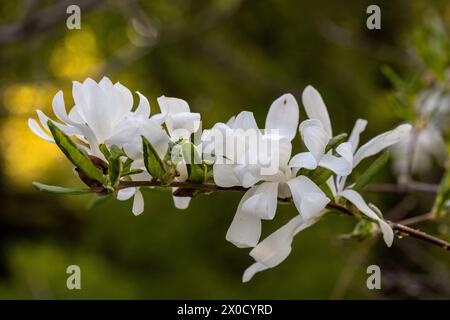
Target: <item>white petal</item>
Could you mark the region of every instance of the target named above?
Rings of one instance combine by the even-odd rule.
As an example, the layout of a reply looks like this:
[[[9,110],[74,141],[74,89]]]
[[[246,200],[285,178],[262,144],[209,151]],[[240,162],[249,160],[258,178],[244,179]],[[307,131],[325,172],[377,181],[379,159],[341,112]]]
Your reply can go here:
[[[252,196],[255,190],[250,188],[244,195],[240,202],[235,215],[226,235],[226,240],[232,243],[240,248],[253,247],[258,243],[261,233],[261,222],[260,218],[254,215],[249,215],[244,213],[242,209],[242,205],[248,198]]]
[[[177,114],[177,113],[186,112],[190,112],[190,109],[188,103],[184,100],[176,98],[162,96],[157,99],[157,100],[160,107],[161,113],[168,115]]]
[[[278,152],[274,154],[270,154],[271,164],[275,167],[278,163],[278,167],[283,169],[287,169],[289,160],[290,160],[292,152],[292,144],[290,140],[286,138],[282,138],[277,142],[274,144],[275,146],[278,142]],[[271,151],[272,144],[269,144],[269,149],[270,153],[272,153],[272,149]],[[277,161],[276,163],[274,157],[278,157]]]
[[[278,182],[264,182],[261,184],[251,188],[255,189],[254,194],[245,201],[242,206],[242,209],[246,214],[255,215],[262,219],[272,220],[275,215],[277,206],[278,188]]]
[[[135,194],[133,204],[132,211],[135,216],[140,215],[144,210],[144,200],[141,191],[138,189],[137,189]]]
[[[133,106],[133,96],[130,90],[124,86],[119,82],[118,82],[114,84],[114,87],[120,94],[121,101],[119,102],[120,110],[123,113],[130,112]]]
[[[241,281],[245,283],[251,280],[256,273],[269,269],[269,267],[265,266],[265,265],[258,262],[256,262],[253,264],[245,270]]]
[[[248,188],[252,186],[257,183],[260,179],[260,166],[253,165],[249,165],[241,164],[243,165],[238,165],[234,166],[233,170],[235,175],[238,179],[241,185],[244,187]]]
[[[166,122],[169,133],[173,141],[175,141],[181,138],[184,139],[189,139],[192,133],[198,130],[200,126],[200,113],[181,112],[168,117]]]
[[[28,125],[32,132],[39,137],[44,140],[48,142],[54,143],[54,141],[52,137],[45,132],[44,131],[39,125],[35,119],[31,118],[29,118],[28,121]]]
[[[179,209],[183,210],[188,208],[190,203],[191,197],[183,197],[173,196],[173,198],[174,204],[177,209]],[[172,188],[172,191],[174,192],[179,188]]]
[[[319,120],[322,124],[329,137],[332,137],[332,131],[331,124],[327,108],[321,96],[317,90],[311,86],[307,86],[304,90],[302,94],[302,100],[305,110],[307,114],[310,119],[315,119]]]
[[[352,203],[363,213],[374,220],[378,221],[385,243],[390,247],[392,244],[394,238],[394,234],[392,229],[389,224],[382,220],[366,203],[362,197],[359,193],[351,189],[347,189],[339,193],[339,195],[347,199]]]
[[[336,183],[335,184],[334,178],[332,175],[326,182],[327,186],[330,188],[331,192],[334,195],[332,196],[336,196],[337,192]]]
[[[345,189],[347,190],[342,191],[337,195],[339,195],[345,198],[355,205],[360,211],[370,218],[376,220],[380,220],[380,219],[376,213],[368,206],[363,198],[359,193],[354,190],[350,189]]]
[[[352,144],[346,142],[339,145],[336,149],[336,152],[342,157],[337,157],[333,155],[329,154],[324,155],[320,161],[319,166],[327,168],[335,173],[340,176],[348,176],[352,172],[353,166],[353,161]]]
[[[136,192],[136,188],[134,187],[129,187],[131,188],[127,188],[119,190],[117,194],[117,199],[121,201],[124,201],[130,199]]]
[[[315,169],[317,166],[317,162],[312,154],[313,153],[307,152],[297,153],[294,157],[292,157],[289,163],[289,166],[296,169],[297,172],[300,168],[305,168],[311,170]]]
[[[149,102],[147,98],[143,95],[140,92],[136,91],[139,97],[139,102],[138,106],[135,111],[135,114],[140,116],[143,117],[147,118],[150,116],[151,110]]]
[[[234,127],[235,118],[237,117],[233,116],[226,122],[226,125],[231,128]]]
[[[323,128],[321,122],[315,119],[313,120],[307,120],[303,121],[300,125],[300,130],[302,138],[307,148],[313,155],[318,163],[324,154],[325,150],[330,138]]]
[[[214,164],[213,169],[214,181],[216,185],[227,188],[240,185],[240,181],[239,180],[236,176],[234,172],[234,167],[233,165],[223,164]]]
[[[299,232],[312,225],[316,220],[313,219],[306,221],[299,215],[292,219],[285,225],[273,233],[257,245],[249,254],[255,259],[256,263],[249,267],[244,273],[243,278],[243,282],[249,281],[255,273],[271,268],[275,267],[287,258],[291,251],[291,246],[294,236]]]
[[[352,146],[352,152],[354,153],[359,145],[360,135],[365,129],[367,125],[367,120],[363,119],[359,119],[356,121],[348,141]]]
[[[51,119],[43,113],[40,109],[36,110],[38,117],[43,128],[49,131],[51,131],[50,130],[48,126],[47,121]]]
[[[295,178],[288,181],[287,183],[291,191],[292,196],[295,205],[301,216],[306,220],[317,217],[321,215],[323,210],[330,200],[326,196],[322,190],[312,181],[308,178],[304,176],[300,176]]]
[[[379,135],[375,137],[365,144],[358,149],[354,157],[354,167],[358,164],[364,159],[373,155],[377,154],[385,148],[390,146],[398,142],[408,135],[412,127],[408,124],[403,124],[392,130]]]
[[[61,90],[57,92],[52,101],[53,110],[58,119],[66,123],[73,124],[68,117],[64,102],[63,93]]]
[[[241,111],[236,117],[234,121],[233,128],[234,129],[241,129],[246,130],[251,129],[258,130],[258,127],[256,121],[252,112],[245,111]]]
[[[287,138],[291,140],[295,137],[299,120],[299,108],[296,100],[293,95],[289,94],[284,94],[273,102],[268,112],[265,124],[265,130],[278,130],[280,135]]]
[[[394,239],[394,233],[392,227],[387,223],[381,219],[377,222],[379,222],[380,229],[383,235],[383,239],[388,247],[391,247]]]

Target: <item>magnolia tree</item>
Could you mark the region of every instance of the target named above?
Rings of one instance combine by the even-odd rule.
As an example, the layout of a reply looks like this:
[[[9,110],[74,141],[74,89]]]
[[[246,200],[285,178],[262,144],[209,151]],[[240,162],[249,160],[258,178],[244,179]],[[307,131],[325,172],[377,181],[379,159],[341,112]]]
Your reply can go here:
[[[334,134],[326,105],[318,91],[309,85],[302,93],[302,103],[306,113],[304,117],[293,94],[285,94],[275,100],[268,109],[264,127],[260,128],[251,112],[244,111],[224,123],[217,123],[210,129],[202,130],[200,114],[191,112],[188,103],[181,99],[162,96],[158,99],[160,113],[152,114],[148,99],[138,91],[139,102],[133,109],[133,94],[119,82],[113,84],[106,76],[98,83],[88,78],[82,83],[74,82],[72,92],[75,105],[67,112],[61,90],[53,98],[53,110],[58,120],[52,120],[37,109],[38,121],[29,118],[29,127],[39,137],[58,146],[75,167],[76,172],[88,188],[74,189],[33,183],[38,190],[63,194],[95,193],[99,196],[112,195],[118,200],[133,199],[132,211],[136,216],[144,212],[144,201],[140,188],[171,188],[175,207],[182,209],[187,208],[191,199],[197,195],[230,190],[244,192],[225,238],[240,248],[253,248],[249,255],[256,261],[244,271],[243,282],[248,281],[258,272],[277,266],[290,254],[292,241],[296,234],[316,223],[326,214],[339,213],[351,216],[359,220],[352,235],[357,237],[381,234],[387,246],[391,246],[396,235],[410,235],[449,250],[450,244],[442,240],[402,224],[386,220],[376,205],[366,202],[361,194],[388,161],[389,152],[383,150],[396,144],[398,150],[411,139],[412,126],[406,123],[373,138],[364,144],[360,142],[360,136],[367,126],[367,120],[358,119],[350,133]],[[265,239],[261,240],[262,221],[275,219],[278,203],[292,203],[297,213],[290,221]],[[373,161],[359,178],[350,181],[351,172],[365,159],[371,157]],[[293,141],[297,134],[301,136],[305,151],[292,155]],[[438,214],[445,205],[445,198],[436,200],[435,208],[429,216]],[[427,186],[418,183],[409,187],[423,188]]]

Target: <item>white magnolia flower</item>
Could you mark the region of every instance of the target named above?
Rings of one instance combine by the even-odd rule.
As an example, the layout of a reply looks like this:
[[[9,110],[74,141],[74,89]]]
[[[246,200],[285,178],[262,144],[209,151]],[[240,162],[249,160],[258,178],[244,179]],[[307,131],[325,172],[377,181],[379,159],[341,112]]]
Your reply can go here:
[[[118,145],[124,148],[127,155],[133,160],[132,169],[140,169],[144,170],[142,173],[131,176],[131,180],[151,180],[150,174],[146,172],[143,158],[142,141],[141,136],[145,136],[155,149],[159,157],[163,159],[167,153],[169,141],[176,142],[180,139],[188,140],[191,134],[198,130],[200,123],[200,115],[197,113],[191,113],[187,102],[181,99],[161,96],[157,99],[161,112],[150,117],[150,107],[147,100],[147,104],[140,109],[139,106],[134,113],[130,114],[118,129],[118,133],[108,140],[108,143]],[[143,198],[139,188],[133,187],[123,189],[118,191],[118,200],[127,200],[134,196],[133,207],[132,211],[136,215],[142,213],[144,209]],[[191,197],[181,197],[173,196],[175,206],[179,209],[186,209],[190,201]],[[177,163],[177,170],[179,174],[175,179],[177,181],[185,181],[187,178],[187,173],[186,166],[182,163]],[[162,124],[166,126],[167,131],[163,129]],[[172,191],[176,191],[175,187]]]
[[[249,254],[257,261],[245,271],[243,277],[244,282],[249,281],[255,273],[274,267],[283,261],[290,253],[292,240],[296,234],[315,223],[326,211],[325,207],[330,201],[319,187],[306,177],[301,176],[286,181],[299,214],[285,225],[256,246]],[[373,155],[404,138],[411,128],[409,125],[401,125],[395,129],[379,135],[357,149],[361,132],[364,131],[367,121],[363,120],[358,120],[347,142],[341,144],[335,149],[341,157],[327,158],[324,166],[336,173],[337,188],[332,176],[327,182],[336,200],[341,196],[354,204],[363,214],[378,222],[386,244],[391,247],[394,236],[392,228],[369,207],[359,193],[354,190],[345,187],[345,179],[352,169],[364,159]],[[309,151],[293,157],[289,163],[297,172],[300,167],[311,169],[323,164],[323,158],[330,154],[324,154],[325,147],[332,135],[332,129],[327,109],[319,93],[313,88],[308,85],[303,94],[303,101],[307,114],[312,119],[299,126],[303,139]],[[245,214],[246,205],[253,204],[259,210],[264,211],[263,208],[276,208],[276,198],[272,195],[270,205],[265,205],[262,195],[251,201],[251,199],[258,195],[256,187],[249,190],[246,196],[242,199],[235,217],[232,238],[241,241],[236,244],[253,244],[255,240],[259,238],[261,231],[261,222],[255,215]],[[275,192],[267,185],[264,189],[266,197]],[[264,182],[260,186],[268,183]]]
[[[215,157],[220,158],[214,165],[213,170],[215,183],[220,186],[226,187],[239,186],[250,187],[262,179],[262,168],[279,161],[280,167],[289,160],[291,149],[290,141],[295,137],[299,119],[299,111],[297,102],[291,94],[284,94],[273,102],[266,117],[265,130],[260,130],[252,113],[244,111],[229,120],[227,124],[221,123],[216,124],[211,130],[205,130],[202,137],[206,150],[215,152]],[[271,146],[275,148],[278,146],[280,150],[270,150],[261,146]],[[221,141],[211,141],[212,137],[221,137]],[[228,159],[230,163],[219,161],[223,159]]]
[[[325,154],[325,148],[332,137],[331,128],[326,108],[320,96],[311,94],[312,87],[308,87],[303,94],[304,102],[318,118],[307,120],[301,123],[299,129],[305,144],[309,151],[298,154],[290,159],[292,146],[286,139],[280,140],[279,157],[279,166],[276,174],[263,176],[249,170],[244,171],[244,178],[251,177],[253,184],[259,181],[265,181],[260,184],[253,185],[241,202],[225,238],[239,247],[251,247],[257,244],[261,231],[261,223],[258,219],[272,220],[276,212],[278,198],[282,199],[292,197],[296,203],[300,193],[297,189],[298,185],[291,182],[296,180],[297,173],[300,168],[315,169],[318,165],[329,169],[337,174],[348,175],[351,171],[351,151],[349,143],[343,143],[335,149],[341,157],[337,157],[329,153]],[[276,125],[282,128],[297,128],[292,124],[290,115],[294,112],[283,112],[284,105],[273,103],[269,114],[278,113],[277,124],[271,127],[277,129]],[[231,182],[235,184],[239,182],[234,176],[218,166],[215,176],[216,183]],[[316,111],[314,103],[319,103],[320,111]],[[286,135],[292,138],[296,135],[288,131]],[[298,104],[291,103],[295,108],[298,115]],[[234,172],[240,167],[236,166],[232,168]],[[283,126],[283,119],[288,124]],[[248,221],[258,221],[253,224]],[[301,214],[300,208],[296,207]],[[281,100],[277,98],[276,102]]]
[[[285,225],[276,231],[257,245],[249,254],[257,261],[244,271],[243,282],[249,281],[256,273],[276,266],[286,259],[291,251],[291,246],[294,236],[303,230],[315,223],[327,210],[323,210],[330,200],[325,195],[321,189],[307,177],[300,176],[288,182],[291,189],[295,205],[300,213],[292,219]]]
[[[285,183],[293,178],[291,170],[288,165],[292,147],[290,142],[295,136],[299,115],[298,105],[294,97],[289,94],[285,94],[272,103],[266,119],[266,129],[277,129],[279,136],[275,137],[259,130],[252,113],[247,112],[241,113],[227,125],[221,124],[218,130],[233,130],[242,129],[257,132],[260,139],[277,139],[278,149],[276,153],[278,165],[274,174],[266,175],[261,175],[261,165],[253,164],[214,164],[214,181],[220,186],[229,186],[239,185],[247,187],[254,185],[244,195],[239,205],[235,216],[225,238],[239,247],[252,247],[258,243],[261,231],[261,219],[273,219],[276,209],[279,196],[285,198],[290,196],[289,186]],[[251,148],[245,148],[243,154],[237,154],[233,160],[238,161]],[[257,157],[271,157],[263,152]],[[254,184],[262,180],[266,182],[256,185]]]
[[[170,141],[175,143],[181,140],[190,141],[191,135],[198,131],[201,127],[201,118],[199,113],[192,113],[188,104],[185,100],[169,97],[161,96],[157,99],[161,110],[160,118],[164,121]],[[185,182],[188,177],[187,169],[184,162],[175,162],[177,171],[179,175],[175,178],[175,181]],[[181,209],[186,209],[189,205],[191,197],[183,197],[173,196],[173,200],[176,208]],[[180,156],[182,152],[180,143],[172,149],[172,159],[182,158]],[[173,188],[174,193],[178,188]]]
[[[393,239],[393,232],[390,226],[375,213],[365,202],[361,195],[354,190],[344,188],[347,175],[364,159],[374,155],[386,148],[402,140],[411,130],[411,126],[407,124],[403,124],[392,130],[379,135],[375,137],[358,149],[360,134],[364,131],[367,124],[366,120],[359,119],[356,122],[348,141],[338,146],[336,150],[342,157],[331,162],[335,163],[337,168],[341,167],[345,168],[346,174],[339,173],[339,170],[333,170],[337,175],[337,189],[332,178],[327,182],[336,198],[343,197],[354,204],[359,210],[370,218],[378,221],[385,241],[388,246],[391,246]],[[303,100],[306,112],[310,118],[320,121],[326,132],[331,132],[331,124],[327,109],[319,93],[312,87],[308,85],[303,94]]]
[[[89,150],[90,154],[103,158],[98,146],[103,143],[117,132],[117,128],[130,112],[133,106],[133,97],[131,93],[128,89],[118,82],[113,84],[106,76],[98,83],[88,77],[82,84],[74,80],[73,84],[72,93],[75,104],[68,114],[65,106],[62,91],[59,91],[55,96],[52,103],[54,112],[57,117],[64,124],[54,122],[59,128],[67,134],[77,136],[80,140],[89,145]],[[38,110],[38,116],[42,126],[41,128],[35,119],[29,119],[28,123],[30,128],[36,135],[49,142],[54,142],[52,137],[48,134],[49,130],[47,123],[49,119],[44,113]],[[140,104],[145,104],[145,100],[142,100],[143,95],[140,95]]]
[[[393,166],[394,171],[401,180],[408,168],[410,162],[412,161],[412,174],[416,173],[425,176],[435,164],[442,166],[448,157],[446,145],[443,137],[446,129],[447,131],[450,121],[450,93],[446,93],[439,89],[428,89],[419,94],[418,98],[415,104],[416,113],[426,125],[421,128],[414,128],[407,137],[399,143],[392,147],[394,161]],[[413,142],[415,145],[413,154],[410,154],[410,149]]]

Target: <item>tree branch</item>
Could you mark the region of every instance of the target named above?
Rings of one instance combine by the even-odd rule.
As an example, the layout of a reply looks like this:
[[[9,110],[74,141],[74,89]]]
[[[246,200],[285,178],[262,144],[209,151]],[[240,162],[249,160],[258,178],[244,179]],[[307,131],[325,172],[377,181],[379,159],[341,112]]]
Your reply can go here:
[[[164,185],[160,182],[156,180],[149,181],[121,181],[117,189],[119,190],[131,187],[171,187],[200,190],[206,192],[229,191],[236,191],[245,192],[250,188],[245,188],[240,186],[236,186],[228,188],[222,187],[209,183],[201,184],[189,182],[180,182],[174,181],[168,185]],[[429,220],[433,217],[429,214],[425,215],[419,216],[401,221],[402,222],[396,222],[386,221],[391,225],[393,229],[413,237],[427,242],[440,247],[448,251],[450,250],[450,243],[430,235],[422,231],[408,227],[406,224],[412,224]],[[345,206],[332,202],[327,205],[327,208],[335,210],[350,216],[354,216],[353,212]],[[290,201],[290,199],[279,199],[282,201]]]
[[[435,193],[438,191],[439,186],[436,184],[431,184],[413,181],[407,182],[409,183],[399,185],[395,184],[375,184],[364,188],[364,191],[371,192],[395,193],[406,193],[418,191],[420,192]]]

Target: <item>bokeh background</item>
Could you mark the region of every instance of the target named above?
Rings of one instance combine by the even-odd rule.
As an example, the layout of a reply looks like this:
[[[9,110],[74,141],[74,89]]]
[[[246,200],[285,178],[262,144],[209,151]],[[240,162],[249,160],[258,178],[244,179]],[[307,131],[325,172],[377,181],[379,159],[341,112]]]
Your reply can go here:
[[[67,105],[71,105],[71,81],[91,77],[98,81],[104,75],[146,95],[154,113],[158,109],[156,98],[161,95],[180,97],[188,101],[193,111],[202,113],[205,128],[245,110],[252,111],[261,125],[272,100],[289,91],[299,100],[304,87],[311,83],[321,92],[329,108],[335,132],[350,131],[357,117],[370,119],[363,140],[392,127],[400,121],[387,102],[392,88],[381,71],[382,65],[388,65],[401,74],[417,72],[417,63],[411,44],[412,31],[431,16],[437,15],[449,26],[450,2],[422,0],[360,1],[268,1],[220,0],[85,1],[5,0],[0,4],[0,299],[144,298],[149,299],[177,298],[186,299],[299,299],[450,298],[450,261],[448,253],[413,239],[397,240],[390,250],[379,239],[342,241],[338,235],[352,231],[354,220],[332,215],[297,236],[290,257],[278,267],[259,274],[249,283],[241,283],[241,274],[253,261],[246,250],[239,249],[224,240],[239,200],[239,194],[219,193],[194,199],[186,211],[175,210],[168,191],[144,190],[146,211],[136,218],[131,212],[131,203],[108,200],[89,209],[90,196],[54,196],[40,193],[31,187],[32,181],[69,186],[81,186],[69,163],[58,149],[34,136],[27,126],[27,118],[34,117],[37,107],[52,115],[51,98],[60,89],[64,90]],[[395,218],[395,209],[400,201],[409,206],[408,216],[423,213],[432,205],[433,197],[416,194],[410,197],[394,194],[368,194],[367,198],[376,203],[390,217]],[[369,291],[366,286],[366,267],[372,264],[380,265],[382,272],[382,290]],[[70,3],[81,6],[81,30],[67,30],[65,10]],[[82,290],[66,289],[66,267],[72,264],[80,265]],[[296,213],[293,207],[281,205],[275,221],[264,224],[264,234],[268,234]],[[371,3],[381,6],[382,30],[368,30],[366,9]],[[422,228],[448,239],[448,226],[429,223]],[[388,167],[378,179],[387,182],[395,180]],[[440,173],[438,168],[427,178],[435,183]]]

